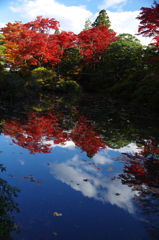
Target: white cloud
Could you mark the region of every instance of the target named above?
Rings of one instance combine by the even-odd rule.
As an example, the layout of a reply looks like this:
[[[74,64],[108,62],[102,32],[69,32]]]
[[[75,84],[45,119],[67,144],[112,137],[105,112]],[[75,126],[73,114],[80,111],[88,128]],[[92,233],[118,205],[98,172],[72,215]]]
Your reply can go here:
[[[128,33],[133,35],[137,34],[138,30],[139,22],[136,18],[139,14],[140,11],[133,11],[117,12],[113,12],[107,11],[111,24],[112,30],[113,28],[116,33],[117,31],[117,34],[124,33]],[[141,42],[144,45],[146,45],[150,43],[150,38],[145,38],[141,36],[136,36]]]
[[[113,149],[113,151],[115,151],[123,153],[137,153],[141,152],[141,148],[139,148],[135,143],[132,143],[128,144],[128,145],[118,149]],[[112,150],[112,149],[108,147],[108,149]]]
[[[70,150],[74,150],[76,146],[74,142],[70,140],[71,141],[67,141],[63,144],[55,144],[53,140],[52,141],[48,141],[44,140],[42,141],[44,145],[45,143],[46,145],[50,144],[51,146],[49,147],[57,147],[66,148]]]
[[[10,7],[11,11],[19,14],[28,21],[33,21],[37,16],[42,15],[43,17],[54,18],[60,22],[61,30],[71,31],[77,34],[84,28],[85,20],[89,18],[93,22],[99,13],[93,14],[91,11],[87,10],[85,5],[73,6],[67,6],[58,2],[55,0],[26,0],[19,2],[18,6],[14,4]],[[111,22],[111,26],[117,34],[122,33],[129,33],[135,35],[138,30],[139,22],[136,18],[140,11],[124,11],[126,12],[121,11],[115,12],[107,11],[109,17]],[[116,6],[120,6],[126,2],[126,0],[105,0],[100,7],[105,8]],[[137,36],[140,40],[143,45],[146,45],[151,42],[149,38],[145,38],[141,36]]]
[[[85,19],[90,18],[93,14],[88,10],[86,10],[86,6],[82,5],[76,6],[66,6],[54,0],[48,0],[42,1],[44,0],[39,0],[31,1],[27,0],[22,3],[22,4],[17,7],[18,6],[12,6],[10,7],[11,11],[15,12],[20,13],[22,17],[24,17],[29,20],[32,20],[36,18],[36,16],[41,15],[45,17],[54,18],[58,21],[60,22],[61,28],[62,30],[71,31],[75,32],[76,33],[80,32],[83,28],[84,27]]]
[[[105,176],[92,166],[88,170],[87,167],[88,163],[80,161],[78,156],[75,154],[74,158],[62,163],[54,163],[49,165],[50,171],[53,176],[57,179],[68,185],[76,191],[80,191],[83,195],[88,197],[93,198],[104,203],[108,202],[113,205],[115,205],[127,211],[134,215],[135,211],[132,199],[134,196],[134,194],[138,194],[137,191],[133,192],[130,187],[126,185],[122,185],[121,181],[118,178],[114,181],[110,181],[110,179]],[[84,179],[88,179],[90,181],[84,181]],[[119,193],[119,196],[115,195]]]
[[[23,165],[25,164],[25,161],[21,159],[18,160],[22,166]]]
[[[111,159],[109,156],[107,157],[104,155],[102,154],[106,152],[104,151],[102,152],[100,152],[93,157],[94,162],[97,164],[105,165],[106,164],[110,164],[114,161],[112,160]]]

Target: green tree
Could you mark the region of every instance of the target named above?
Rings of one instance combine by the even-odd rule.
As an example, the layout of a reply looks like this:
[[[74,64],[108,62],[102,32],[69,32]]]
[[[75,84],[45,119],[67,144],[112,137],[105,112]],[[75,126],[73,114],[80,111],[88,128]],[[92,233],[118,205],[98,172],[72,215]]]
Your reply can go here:
[[[80,77],[78,76],[80,71],[82,58],[79,53],[79,49],[75,47],[74,48],[70,48],[65,50],[62,61],[59,63],[59,67],[60,75],[61,77],[66,79],[67,80],[76,80]]]
[[[82,78],[82,81],[87,81],[89,86],[87,87],[92,90],[97,91],[97,89],[104,91],[109,89],[115,86],[116,84],[121,87],[121,84],[125,83],[130,75],[134,75],[136,72],[142,70],[145,64],[147,64],[143,57],[143,47],[139,40],[134,36],[130,34],[121,34],[117,37],[121,38],[118,40],[113,42],[109,45],[108,50],[103,53],[99,62],[93,65],[85,66]],[[128,84],[129,88],[133,87]],[[135,82],[132,83],[135,85]]]
[[[14,216],[10,215],[11,212],[15,211],[19,212],[18,204],[14,201],[14,197],[18,197],[17,193],[20,192],[20,189],[10,186],[4,179],[0,178],[0,219],[0,239],[3,240],[12,240],[12,233],[13,231],[17,231],[18,233],[18,229],[19,228],[15,227],[14,220]],[[0,164],[0,171],[2,171],[2,172],[6,170],[4,166],[3,168],[3,164]]]
[[[105,54],[105,56],[103,56],[103,60],[107,63],[109,67],[114,73],[118,81],[121,80],[122,82],[123,77],[127,76],[135,71],[140,70],[143,66],[143,60],[142,55],[143,51],[143,47],[139,40],[134,36],[130,34],[126,33],[122,33],[124,34],[119,34],[118,36],[120,39],[110,44],[109,49]]]
[[[100,11],[99,14],[96,19],[92,24],[92,26],[97,27],[101,25],[109,27],[111,26],[111,24],[107,13],[106,10],[105,11],[104,9]]]
[[[91,19],[86,19],[85,23],[84,28],[82,31],[88,30],[92,28],[92,24],[90,20]]]
[[[5,46],[2,45],[6,42],[4,42],[5,37],[1,34],[0,35],[0,65],[4,65],[4,52],[6,48]]]
[[[112,93],[121,97],[125,99],[130,99],[132,94],[136,89],[137,83],[139,80],[137,77],[133,78],[134,75],[142,71],[147,63],[144,58],[144,48],[138,39],[134,36],[130,34],[126,33],[119,35],[120,39],[110,44],[108,51],[103,55],[102,62],[102,67],[103,75],[108,76],[106,77],[105,78],[105,83],[106,87],[110,89]]]

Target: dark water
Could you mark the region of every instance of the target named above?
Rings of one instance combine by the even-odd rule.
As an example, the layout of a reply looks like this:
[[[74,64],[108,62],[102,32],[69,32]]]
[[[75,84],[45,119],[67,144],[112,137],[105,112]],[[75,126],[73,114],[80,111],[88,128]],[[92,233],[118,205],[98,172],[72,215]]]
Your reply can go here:
[[[3,107],[1,117],[0,153],[0,166],[6,169],[0,173],[1,190],[0,194],[1,208],[1,240],[36,240],[40,239],[47,240],[52,239],[69,240],[144,240],[159,239],[159,152],[159,134],[158,117],[142,111],[135,112],[133,108],[126,109],[119,104],[99,97],[95,99],[93,96],[85,96],[78,102],[73,99],[71,103],[68,99],[58,98],[45,100],[37,105],[26,106],[22,109],[9,109]],[[13,191],[20,190],[15,198]],[[20,232],[13,231],[13,227]],[[10,216],[14,216],[13,221]]]

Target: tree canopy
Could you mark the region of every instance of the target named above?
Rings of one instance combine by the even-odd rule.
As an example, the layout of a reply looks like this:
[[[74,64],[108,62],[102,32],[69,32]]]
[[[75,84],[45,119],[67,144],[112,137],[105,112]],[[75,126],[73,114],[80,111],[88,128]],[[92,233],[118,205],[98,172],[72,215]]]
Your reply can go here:
[[[102,25],[108,27],[112,26],[111,25],[108,15],[105,9],[104,9],[100,11],[99,14],[95,20],[92,24],[92,26],[97,27],[101,26]]]
[[[159,2],[158,4],[155,0],[152,7],[151,5],[151,8],[143,7],[142,6],[141,11],[137,19],[140,20],[140,24],[138,29],[138,33],[141,35],[151,37],[153,37],[154,41],[155,41],[154,44],[156,47],[157,48],[159,48]]]

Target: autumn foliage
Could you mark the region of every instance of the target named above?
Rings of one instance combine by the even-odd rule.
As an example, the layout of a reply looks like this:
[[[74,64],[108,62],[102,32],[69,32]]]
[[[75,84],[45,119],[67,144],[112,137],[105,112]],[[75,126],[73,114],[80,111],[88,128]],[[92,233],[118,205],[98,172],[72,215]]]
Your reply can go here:
[[[116,33],[112,30],[105,26],[100,25],[102,26],[92,28],[81,32],[78,36],[78,43],[81,55],[87,63],[92,62],[99,61],[100,59],[100,55],[103,53],[107,50],[110,43],[115,41],[119,39],[119,38],[116,37]]]
[[[34,21],[24,24],[21,22],[10,23],[6,24],[6,27],[1,28],[1,31],[5,37],[6,43],[5,45],[7,49],[5,54],[6,60],[11,62],[15,65],[19,66],[24,65],[36,65],[41,66],[47,63],[52,66],[58,64],[62,60],[65,50],[74,47],[78,48],[81,55],[86,62],[99,61],[99,55],[106,51],[109,44],[118,39],[115,37],[116,33],[112,30],[110,30],[105,26],[93,27],[92,29],[86,30],[77,35],[72,32],[65,32],[67,31],[58,32],[60,24],[53,18],[43,18],[42,16],[38,16]]]
[[[155,0],[154,3],[152,7],[150,8],[142,7],[141,10],[140,15],[136,18],[141,21],[138,29],[139,34],[143,35],[144,36],[153,37],[153,38],[155,42],[152,44],[157,48],[159,48],[159,13],[159,5]]]
[[[53,111],[49,111],[48,113],[35,113],[33,112],[29,113],[26,120],[22,122],[19,119],[5,120],[3,130],[4,135],[8,135],[13,138],[13,143],[18,145],[24,148],[29,150],[31,154],[40,152],[45,153],[50,153],[52,148],[51,147],[52,145],[61,144],[65,144],[67,140],[72,140],[77,146],[87,153],[88,156],[92,156],[98,152],[98,150],[106,148],[107,144],[102,140],[100,135],[95,129],[91,122],[87,121],[85,117],[80,117],[77,122],[74,123],[74,128],[67,131],[62,127],[63,123],[64,116],[61,114],[57,114]]]
[[[95,129],[91,121],[90,123],[83,115],[82,117],[80,117],[76,123],[74,128],[70,136],[74,143],[84,151],[88,153],[86,154],[90,157],[94,155],[101,149],[105,149],[108,144],[103,141],[102,140],[100,135]]]
[[[43,18],[42,16],[38,16],[35,21],[30,22],[26,24],[22,24],[22,22],[9,23],[3,28],[1,30],[6,38],[6,42],[5,46],[7,47],[6,54],[6,60],[11,62],[16,65],[40,65],[47,63],[51,65],[54,65],[59,63],[63,54],[65,49],[69,48],[74,46],[74,42],[76,39],[75,33],[63,31],[57,35],[55,31],[59,29],[59,22],[54,19]]]
[[[123,158],[124,162],[125,160],[124,173],[119,175],[122,180],[122,183],[131,186],[138,186],[143,187],[144,185],[152,188],[153,187],[159,187],[159,174],[158,176],[159,168],[159,158],[158,156],[159,152],[159,148],[158,141],[155,141],[155,139],[149,139],[141,141],[140,142],[139,144],[138,142],[139,152],[133,155],[129,154],[124,154]]]
[[[13,138],[13,143],[18,145],[24,148],[29,150],[31,154],[33,154],[39,152],[47,153],[51,152],[51,143],[58,144],[64,144],[68,139],[67,133],[61,128],[60,129],[59,124],[58,122],[61,116],[60,115],[56,115],[51,110],[48,114],[34,113],[30,113],[27,117],[28,119],[22,123],[21,122],[20,120],[16,119],[9,121],[6,120],[4,126],[3,130],[5,135],[8,135]]]

